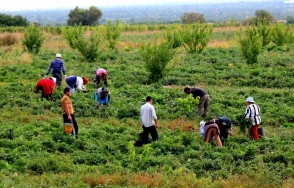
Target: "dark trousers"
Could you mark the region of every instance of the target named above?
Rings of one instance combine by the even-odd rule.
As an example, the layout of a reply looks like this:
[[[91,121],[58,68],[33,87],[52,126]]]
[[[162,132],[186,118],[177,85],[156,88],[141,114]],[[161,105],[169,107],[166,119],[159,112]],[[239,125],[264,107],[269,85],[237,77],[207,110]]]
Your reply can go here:
[[[78,127],[74,114],[71,114],[72,122],[74,126],[75,132],[76,137],[78,134]],[[64,123],[70,123],[71,122],[68,118],[67,114],[63,114],[63,117]]]
[[[97,88],[101,80],[100,76],[97,75],[95,79],[94,80],[95,84],[96,82]],[[108,86],[107,82],[107,78],[106,76],[105,80],[102,80],[106,86]]]
[[[44,90],[42,86],[38,86],[38,91],[39,89],[42,93],[42,96],[40,97],[45,98],[48,100],[51,99],[51,94],[47,95],[44,94]]]
[[[62,77],[61,73],[53,73],[53,77],[57,78],[56,79],[56,85],[57,87],[61,87]]]
[[[158,135],[155,125],[148,127],[142,126],[143,130],[143,137],[142,141],[145,145],[146,144],[150,141],[148,141],[149,133],[151,134],[152,140],[153,141],[159,140],[158,139]]]

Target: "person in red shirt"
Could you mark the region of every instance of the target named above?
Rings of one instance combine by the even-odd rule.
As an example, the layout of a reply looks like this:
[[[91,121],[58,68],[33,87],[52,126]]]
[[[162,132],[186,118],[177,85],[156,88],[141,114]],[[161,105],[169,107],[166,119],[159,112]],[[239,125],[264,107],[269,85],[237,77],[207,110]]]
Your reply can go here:
[[[51,99],[51,96],[54,90],[55,84],[55,82],[56,78],[52,78],[54,77],[50,78],[46,78],[38,81],[36,87],[35,93],[39,93],[37,92],[42,91],[42,98],[46,98],[48,101],[50,97]]]

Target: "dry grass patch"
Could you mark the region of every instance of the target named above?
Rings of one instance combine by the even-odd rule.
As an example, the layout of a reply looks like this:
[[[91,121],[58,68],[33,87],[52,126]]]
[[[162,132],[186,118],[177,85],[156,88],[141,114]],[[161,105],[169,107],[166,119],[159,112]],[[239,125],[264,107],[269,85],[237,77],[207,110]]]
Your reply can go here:
[[[19,33],[3,33],[1,34],[0,35],[0,46],[10,46],[20,43],[21,39],[20,41],[21,34]]]

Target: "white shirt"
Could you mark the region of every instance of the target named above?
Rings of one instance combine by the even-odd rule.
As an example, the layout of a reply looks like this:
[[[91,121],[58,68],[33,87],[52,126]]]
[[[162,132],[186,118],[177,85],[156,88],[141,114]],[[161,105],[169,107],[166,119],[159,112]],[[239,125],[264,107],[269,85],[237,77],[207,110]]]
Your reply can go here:
[[[83,84],[83,81],[82,77],[77,76],[77,82],[76,80],[77,89],[81,90],[85,90],[86,89]]]
[[[255,104],[251,104],[249,105],[248,105],[245,111],[245,119],[249,119],[249,117],[252,121],[252,125],[257,125],[261,123],[260,110],[259,106]]]
[[[154,126],[155,124],[154,119],[158,119],[157,118],[154,106],[148,102],[147,102],[142,106],[141,107],[141,111],[140,113],[143,126],[146,127]]]

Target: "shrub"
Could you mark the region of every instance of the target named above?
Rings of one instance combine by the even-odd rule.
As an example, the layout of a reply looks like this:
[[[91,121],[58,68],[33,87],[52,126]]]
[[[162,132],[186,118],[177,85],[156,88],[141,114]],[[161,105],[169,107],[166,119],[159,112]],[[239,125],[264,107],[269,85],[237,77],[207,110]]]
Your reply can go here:
[[[20,41],[19,37],[15,34],[11,33],[2,33],[4,34],[0,34],[0,46],[9,46],[19,43]]]
[[[73,49],[75,49],[75,45],[74,45],[75,43],[74,42],[80,38],[84,33],[84,28],[80,26],[75,25],[74,27],[67,27],[62,31],[63,35],[67,42],[69,46]]]
[[[38,27],[34,25],[30,25],[32,26],[29,26],[27,30],[26,30],[24,34],[24,38],[22,42],[26,50],[27,50],[31,53],[33,53],[37,54],[39,52],[43,42],[44,42],[45,37],[43,35],[39,27]]]
[[[109,20],[106,27],[106,37],[109,43],[109,47],[114,50],[116,43],[117,45],[118,39],[119,38],[121,34],[121,30],[120,25],[121,21],[119,20],[117,20],[115,25],[113,26],[109,25],[111,24],[111,20]]]
[[[156,82],[163,78],[166,73],[166,68],[169,62],[173,57],[175,52],[173,50],[170,43],[166,40],[164,40],[159,44],[158,45],[157,36],[155,40],[153,43],[151,41],[145,42],[147,43],[142,44],[140,51],[142,57],[145,62],[145,67],[149,73],[149,80],[152,82]]]
[[[82,36],[75,40],[74,44],[77,49],[85,58],[87,60],[91,62],[92,62],[99,57],[100,53],[101,53],[99,47],[101,41],[101,37],[97,34],[92,33],[91,32],[90,37]]]
[[[274,27],[273,28],[273,41],[276,45],[281,46],[282,46],[287,43],[291,40],[293,35],[290,27],[285,24],[280,23],[276,23]]]
[[[248,26],[245,32],[245,36],[243,38],[241,31],[238,34],[238,40],[240,47],[242,55],[246,60],[247,64],[253,64],[258,62],[257,58],[260,53],[261,53],[262,49],[262,37],[260,36],[256,27],[251,27],[250,29]]]
[[[210,39],[212,32],[212,26],[197,24],[186,27],[181,33],[181,37],[184,44],[184,46],[188,51],[190,53],[197,53],[199,54],[204,50],[208,43]]]

